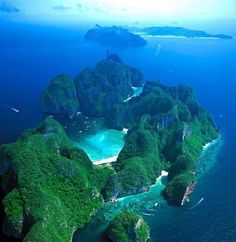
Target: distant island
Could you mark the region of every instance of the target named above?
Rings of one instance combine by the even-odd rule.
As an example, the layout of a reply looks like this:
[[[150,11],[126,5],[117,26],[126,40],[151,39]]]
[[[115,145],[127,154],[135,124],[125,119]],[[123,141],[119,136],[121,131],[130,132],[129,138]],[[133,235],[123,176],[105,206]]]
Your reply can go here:
[[[85,35],[85,39],[91,41],[111,46],[124,47],[138,47],[143,46],[147,44],[147,41],[143,39],[143,38],[136,34],[131,33],[128,29],[122,27],[116,26],[107,27],[103,27],[99,25],[97,25],[92,29],[88,30],[86,34]]]
[[[119,198],[129,195],[148,191],[163,171],[168,171],[168,182],[162,193],[169,205],[176,206],[181,206],[188,200],[196,182],[196,166],[204,145],[219,137],[219,131],[209,114],[200,106],[191,88],[184,85],[169,87],[157,82],[144,81],[142,72],[125,64],[118,55],[109,53],[106,59],[101,61],[93,68],[85,68],[73,79],[65,74],[61,74],[52,80],[42,96],[42,105],[47,112],[62,114],[67,117],[76,116],[76,112],[81,111],[87,115],[103,119],[106,127],[119,130],[128,130],[125,139],[125,143],[115,162],[105,165],[94,165],[86,153],[71,142],[60,123],[51,117],[46,118],[36,129],[24,131],[17,141],[0,147],[0,173],[2,177],[2,188],[6,195],[3,201],[5,216],[3,228],[7,235],[22,239],[26,242],[34,241],[43,242],[47,241],[70,242],[76,228],[82,229],[95,213],[104,206],[104,202],[115,202]],[[115,241],[136,241],[145,242],[149,235],[149,229],[147,225],[139,215],[126,210],[116,217],[110,224],[106,232],[109,238]],[[143,86],[143,92],[138,96],[133,96],[133,86]]]
[[[141,33],[154,36],[178,36],[191,38],[198,37],[211,38],[228,39],[232,39],[233,37],[229,35],[221,34],[210,34],[204,31],[198,30],[189,29],[181,27],[175,27],[165,26],[163,27],[155,27],[135,28],[131,28],[132,32],[137,33]]]

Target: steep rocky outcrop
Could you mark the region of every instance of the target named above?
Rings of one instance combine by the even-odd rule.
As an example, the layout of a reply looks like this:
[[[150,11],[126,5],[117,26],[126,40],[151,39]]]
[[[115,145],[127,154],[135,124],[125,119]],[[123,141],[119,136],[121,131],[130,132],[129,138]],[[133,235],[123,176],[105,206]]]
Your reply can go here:
[[[78,148],[73,147],[60,124],[51,118],[47,118],[42,124],[35,129],[24,132],[16,143],[1,146],[0,151],[0,164],[3,160],[5,165],[1,166],[2,186],[6,195],[3,201],[5,216],[3,227],[4,231],[7,235],[19,238],[24,238],[25,242],[35,241],[42,242],[48,241],[69,242],[74,231],[74,228],[82,228],[90,219],[97,209],[102,208],[103,202],[99,190],[102,189],[105,177],[110,174],[105,169],[95,170],[91,162],[85,152]]]
[[[108,111],[116,105],[123,102],[126,99],[134,94],[132,87],[133,85],[137,86],[143,84],[144,80],[143,74],[138,70],[123,63],[119,56],[115,54],[108,54],[106,60],[99,61],[94,68],[86,68],[79,73],[75,79],[75,84],[77,92],[77,96],[81,107],[81,111],[86,114],[92,116],[101,117],[106,115]]]
[[[129,71],[124,64],[116,61],[110,60],[105,60],[98,63],[95,68],[87,68],[81,71],[75,80],[75,84],[79,101],[81,108],[82,112],[91,116],[103,116],[116,104],[120,103],[129,96],[133,94],[132,84]]]
[[[114,242],[144,242],[148,241],[150,233],[150,229],[148,225],[143,219],[141,216],[134,212],[128,211],[123,211],[117,215],[111,222],[108,227],[106,231],[107,236]]]
[[[76,92],[73,80],[70,76],[62,74],[57,76],[50,82],[48,87],[47,88],[43,93],[41,98],[42,108],[45,113],[52,114],[61,114],[71,118],[75,117],[80,108],[76,94]]]
[[[85,68],[76,76],[75,80],[64,74],[55,77],[49,84],[49,85],[42,95],[41,100],[43,112],[50,114],[61,114],[67,116],[65,117],[73,118],[77,115],[78,111],[82,111],[84,114],[95,117],[101,117],[106,115],[109,110],[117,104],[121,103],[134,94],[133,86],[141,86],[144,82],[144,76],[140,71],[123,63],[122,59],[116,54],[110,52],[107,56],[107,59],[101,61],[93,68]]]
[[[129,101],[115,106],[109,112],[106,118],[106,123],[108,127],[119,129],[129,128],[125,145],[119,154],[118,159],[114,166],[116,173],[109,178],[103,192],[105,199],[109,200],[144,191],[148,189],[150,185],[154,183],[160,172],[163,167],[169,171],[168,182],[163,194],[169,204],[180,206],[186,196],[186,192],[191,185],[195,182],[195,172],[197,159],[201,153],[204,144],[214,139],[218,136],[218,130],[209,115],[200,107],[194,94],[191,88],[182,85],[175,87],[168,87],[157,83],[146,83],[140,96],[133,98]]]

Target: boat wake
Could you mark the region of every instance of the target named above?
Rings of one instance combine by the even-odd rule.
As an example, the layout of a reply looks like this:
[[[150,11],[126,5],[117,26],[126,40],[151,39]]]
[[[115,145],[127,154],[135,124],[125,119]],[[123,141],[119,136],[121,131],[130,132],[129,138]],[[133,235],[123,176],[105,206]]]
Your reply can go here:
[[[2,104],[0,104],[0,106],[4,107],[5,108],[9,109],[17,113],[21,112],[20,111],[20,110],[15,108],[8,105]]]
[[[188,211],[194,209],[195,208],[200,204],[201,204],[204,199],[204,197],[202,197],[196,204],[188,209]]]

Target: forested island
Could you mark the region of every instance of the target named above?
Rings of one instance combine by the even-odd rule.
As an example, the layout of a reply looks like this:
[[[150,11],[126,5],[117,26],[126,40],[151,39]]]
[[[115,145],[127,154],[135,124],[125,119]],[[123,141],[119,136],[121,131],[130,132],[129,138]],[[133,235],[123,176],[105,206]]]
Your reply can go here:
[[[143,39],[143,38],[136,34],[132,33],[127,29],[119,26],[103,27],[99,25],[96,25],[95,27],[87,31],[85,35],[85,39],[91,41],[100,43],[106,45],[120,47],[138,47],[143,46],[147,44],[147,41]]]
[[[47,241],[70,242],[75,229],[82,229],[90,220],[97,210],[103,207],[104,203],[129,195],[147,191],[160,175],[162,170],[168,171],[168,182],[163,192],[163,196],[170,205],[179,206],[185,202],[192,191],[196,181],[195,172],[197,161],[202,151],[202,146],[218,137],[219,131],[210,116],[199,104],[191,88],[184,85],[173,87],[168,87],[158,82],[150,82],[146,81],[141,71],[126,65],[117,54],[108,54],[107,59],[101,61],[93,68],[85,68],[74,79],[65,74],[61,74],[53,79],[42,95],[41,99],[43,110],[49,114],[61,114],[68,118],[76,118],[79,111],[89,116],[102,118],[107,128],[119,129],[128,129],[124,146],[118,156],[117,161],[107,166],[95,166],[84,151],[74,146],[68,137],[59,122],[52,118],[47,118],[35,129],[25,131],[15,143],[4,145],[0,147],[0,173],[2,177],[2,187],[6,195],[3,202],[5,212],[4,231],[7,235],[22,239],[26,242],[34,241],[43,242]],[[138,241],[146,241],[149,234],[148,227],[139,215],[131,213],[118,215],[110,225],[107,231],[108,236],[114,241],[121,241],[118,236],[123,236],[131,241],[134,235]],[[135,87],[143,86],[143,92],[138,96],[133,96],[133,87]],[[135,233],[126,232],[126,226],[130,227]],[[122,233],[117,236],[116,229]]]
[[[198,37],[209,38],[228,39],[232,39],[233,37],[229,35],[221,34],[210,34],[206,32],[201,30],[197,30],[180,27],[174,27],[168,26],[160,27],[152,26],[154,27],[136,28],[131,28],[131,31],[135,33],[141,33],[154,36],[179,36],[191,38]]]

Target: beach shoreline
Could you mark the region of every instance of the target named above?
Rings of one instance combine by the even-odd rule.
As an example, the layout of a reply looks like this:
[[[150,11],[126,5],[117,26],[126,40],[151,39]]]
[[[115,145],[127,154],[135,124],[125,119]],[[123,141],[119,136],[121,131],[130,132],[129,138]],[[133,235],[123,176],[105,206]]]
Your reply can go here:
[[[114,155],[116,156],[113,156],[99,160],[95,160],[91,161],[93,162],[93,165],[100,165],[104,164],[113,163],[117,161],[118,155]]]

